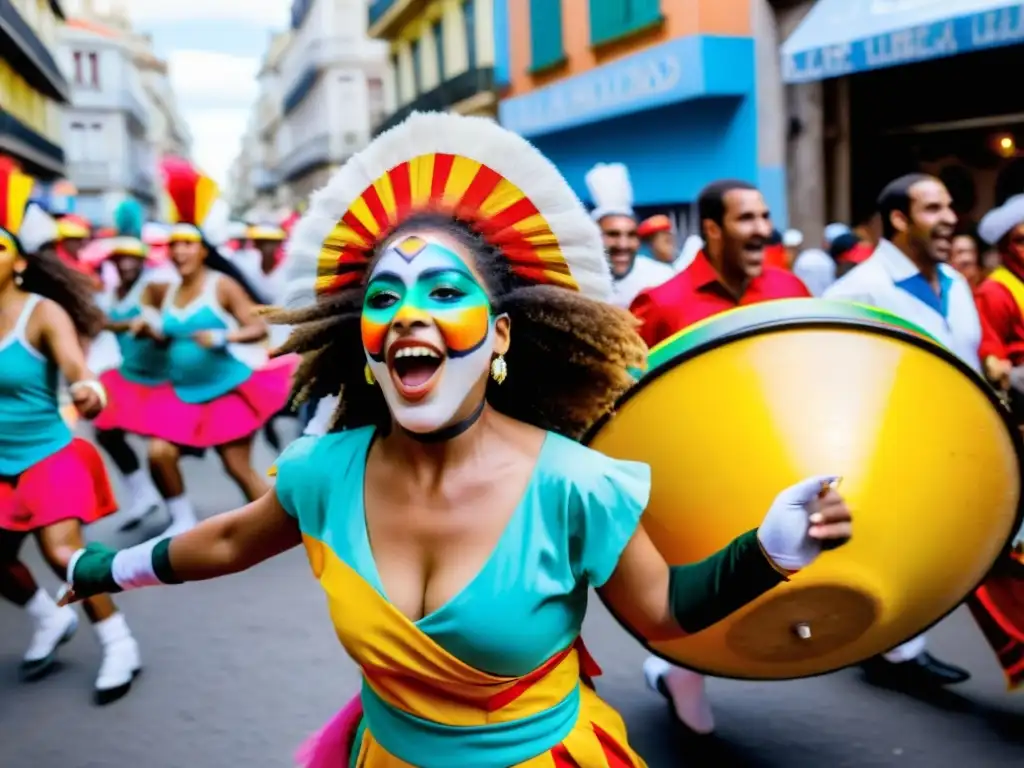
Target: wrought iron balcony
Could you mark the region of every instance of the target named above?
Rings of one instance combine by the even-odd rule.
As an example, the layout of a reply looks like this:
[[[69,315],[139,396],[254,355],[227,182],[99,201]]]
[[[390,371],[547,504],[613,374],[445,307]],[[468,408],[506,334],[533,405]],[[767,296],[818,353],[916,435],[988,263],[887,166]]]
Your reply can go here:
[[[398,124],[415,111],[446,111],[451,107],[477,94],[492,92],[495,86],[493,67],[477,67],[447,80],[428,92],[420,95],[395,111],[374,129],[375,136]]]

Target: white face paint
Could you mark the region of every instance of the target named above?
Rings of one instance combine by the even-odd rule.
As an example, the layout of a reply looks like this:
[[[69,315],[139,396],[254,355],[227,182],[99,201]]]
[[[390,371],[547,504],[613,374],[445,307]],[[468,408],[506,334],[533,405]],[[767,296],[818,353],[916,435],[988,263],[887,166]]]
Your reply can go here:
[[[463,260],[449,247],[423,237],[411,236],[397,241],[381,257],[370,274],[362,316],[362,337],[368,363],[397,422],[407,430],[425,435],[452,425],[473,389],[488,374],[494,346],[494,320],[488,294]]]

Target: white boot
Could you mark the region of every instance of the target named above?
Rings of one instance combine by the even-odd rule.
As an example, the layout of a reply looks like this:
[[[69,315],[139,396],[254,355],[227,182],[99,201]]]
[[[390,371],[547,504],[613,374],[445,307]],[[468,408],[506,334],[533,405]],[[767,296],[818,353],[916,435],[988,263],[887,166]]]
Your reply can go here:
[[[162,506],[163,500],[145,469],[140,469],[125,477],[125,486],[130,503],[123,512],[121,530],[128,530],[135,527],[146,517],[156,511]]]
[[[166,504],[171,520],[171,525],[156,538],[162,539],[182,534],[194,528],[197,523],[197,519],[191,503],[186,494],[166,500]]]
[[[95,685],[96,701],[100,704],[106,704],[122,697],[128,692],[135,677],[141,669],[141,660],[138,646],[122,614],[118,612],[109,618],[93,625],[102,648],[103,658]]]
[[[30,680],[38,679],[47,673],[54,663],[57,649],[72,638],[78,626],[78,617],[74,609],[69,606],[60,608],[46,591],[40,589],[25,607],[35,625],[33,636],[29,647],[23,658],[21,673],[23,679]]]
[[[706,693],[704,676],[688,670],[673,666],[661,659],[651,656],[644,663],[644,675],[649,687],[660,693],[671,701],[677,717],[685,726],[697,734],[704,735],[712,733],[715,727],[713,715]]]

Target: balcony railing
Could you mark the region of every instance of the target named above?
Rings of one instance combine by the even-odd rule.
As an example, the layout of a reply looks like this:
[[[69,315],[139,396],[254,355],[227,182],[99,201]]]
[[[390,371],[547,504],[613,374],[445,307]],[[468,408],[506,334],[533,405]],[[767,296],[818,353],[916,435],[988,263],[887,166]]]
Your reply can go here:
[[[277,175],[275,172],[267,168],[254,168],[250,175],[250,184],[257,193],[263,194],[272,193],[279,185]]]
[[[28,169],[40,176],[48,178],[64,174],[65,158],[62,148],[30,128],[5,110],[0,105],[0,150],[16,156],[32,167]]]
[[[445,111],[454,105],[479,93],[493,92],[495,85],[493,67],[480,67],[471,69],[446,81],[428,92],[420,95],[391,114],[379,125],[374,127],[374,136],[400,123],[414,111]]]
[[[282,68],[281,85],[284,96],[281,104],[293,104],[292,109],[299,105],[308,93],[310,79],[315,80],[315,75],[330,65],[337,63],[346,63],[359,64],[368,53],[365,42],[353,36],[316,37],[305,45],[296,45]]]
[[[276,183],[287,183],[303,176],[315,168],[332,163],[341,163],[362,147],[361,136],[356,132],[348,132],[339,138],[325,132],[305,142],[291,150],[275,168],[274,173]]]
[[[135,124],[140,133],[148,130],[150,119],[149,111],[147,105],[129,89],[126,88],[121,91],[119,100],[121,108]]]
[[[0,49],[3,53],[3,57],[34,89],[59,102],[67,104],[70,100],[70,88],[51,53],[15,7],[11,0],[0,0]]]

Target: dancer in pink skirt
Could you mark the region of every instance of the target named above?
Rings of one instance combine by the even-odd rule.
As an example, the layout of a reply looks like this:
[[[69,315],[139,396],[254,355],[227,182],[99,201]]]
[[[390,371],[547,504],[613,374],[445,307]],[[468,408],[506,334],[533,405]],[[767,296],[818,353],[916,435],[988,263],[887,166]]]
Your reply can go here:
[[[117,505],[100,455],[92,444],[74,436],[60,415],[57,383],[63,373],[76,409],[85,419],[97,416],[107,400],[104,388],[88,369],[79,337],[92,337],[102,328],[103,315],[92,303],[92,287],[86,277],[62,263],[51,251],[40,247],[56,238],[56,223],[35,205],[22,215],[34,182],[29,176],[0,169],[0,595],[26,609],[34,624],[34,633],[21,667],[25,679],[37,679],[51,669],[58,646],[72,638],[78,623],[76,611],[59,607],[18,558],[23,539],[33,534],[43,556],[60,579],[75,551],[84,545],[81,527],[116,511]],[[126,694],[141,665],[138,648],[123,617],[108,597],[85,600],[84,609],[95,628],[104,656],[95,687],[97,702],[105,704]]]
[[[116,269],[117,283],[104,303],[107,314],[106,329],[116,335],[121,361],[120,367],[103,371],[99,378],[109,396],[109,404],[94,422],[97,441],[112,459],[124,478],[129,502],[123,513],[122,531],[133,528],[144,518],[162,507],[162,499],[149,474],[127,441],[126,434],[148,434],[147,424],[154,414],[150,401],[155,386],[167,382],[169,366],[167,348],[148,338],[140,338],[133,332],[135,324],[148,315],[151,322],[159,323],[159,312],[145,305],[161,306],[169,286],[154,279],[145,267],[147,248],[140,238],[143,222],[142,207],[132,199],[118,205],[114,215],[118,236],[103,243],[107,261]]]
[[[257,499],[269,489],[264,477],[251,466],[251,449],[254,435],[289,399],[294,364],[268,363],[267,348],[259,343],[267,339],[267,328],[257,315],[257,304],[243,278],[231,276],[224,259],[216,250],[218,223],[227,222],[226,207],[217,197],[216,185],[183,161],[164,162],[165,185],[178,216],[170,238],[172,260],[180,276],[180,283],[166,292],[158,324],[144,315],[137,321],[136,333],[167,345],[170,382],[156,387],[147,403],[146,433],[150,438],[149,456],[151,469],[167,504],[173,524],[162,536],[176,535],[192,527],[197,518],[186,496],[178,463],[181,456],[217,449],[225,468],[249,502]]]

